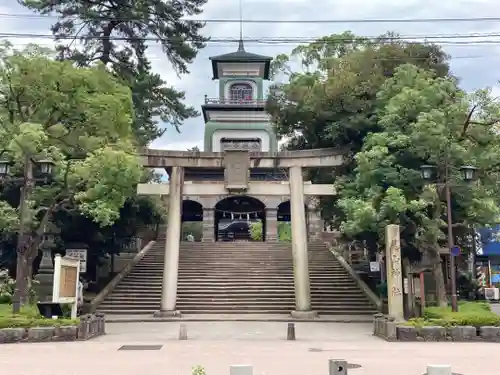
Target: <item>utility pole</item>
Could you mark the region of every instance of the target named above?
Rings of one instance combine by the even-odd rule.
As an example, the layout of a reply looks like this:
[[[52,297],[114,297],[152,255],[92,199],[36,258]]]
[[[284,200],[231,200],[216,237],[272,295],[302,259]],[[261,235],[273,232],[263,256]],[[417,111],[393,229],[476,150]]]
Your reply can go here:
[[[450,261],[451,295],[452,312],[458,312],[457,280],[456,279],[456,263],[455,258],[456,254],[453,253],[454,248],[453,227],[452,211],[451,192],[452,184],[450,180],[450,168],[448,156],[447,155],[444,162],[445,174],[444,183],[440,183],[437,180],[437,184],[443,186],[444,190],[447,208],[447,222],[448,244]],[[477,168],[469,165],[463,165],[460,169],[464,181],[469,182],[475,180]],[[422,176],[424,180],[433,180],[433,171],[437,167],[430,165],[422,165],[421,168]]]
[[[13,314],[18,314],[26,296],[24,292],[26,290],[28,279],[32,275],[25,275],[26,270],[32,269],[25,264],[29,260],[26,253],[29,251],[29,242],[30,234],[26,227],[27,211],[28,207],[27,204],[31,189],[31,186],[33,178],[33,167],[31,159],[29,155],[25,155],[24,164],[23,183],[21,190],[19,208],[19,218],[20,222],[16,250],[17,260],[15,289],[13,299]]]
[[[447,218],[448,240],[448,246],[450,254],[450,261],[451,295],[451,305],[453,313],[458,311],[458,304],[456,278],[456,266],[455,257],[452,252],[454,246],[453,229],[452,215],[451,196],[451,190],[448,176],[449,172],[448,169],[448,165],[446,165],[446,173],[445,190],[447,209]]]

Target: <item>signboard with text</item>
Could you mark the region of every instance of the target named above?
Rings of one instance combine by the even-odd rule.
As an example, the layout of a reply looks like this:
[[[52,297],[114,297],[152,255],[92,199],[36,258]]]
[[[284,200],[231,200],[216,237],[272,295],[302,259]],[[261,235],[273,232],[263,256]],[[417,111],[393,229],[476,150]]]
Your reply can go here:
[[[66,252],[66,256],[73,258],[79,259],[80,263],[80,273],[84,273],[86,272],[87,262],[87,249],[67,249]]]

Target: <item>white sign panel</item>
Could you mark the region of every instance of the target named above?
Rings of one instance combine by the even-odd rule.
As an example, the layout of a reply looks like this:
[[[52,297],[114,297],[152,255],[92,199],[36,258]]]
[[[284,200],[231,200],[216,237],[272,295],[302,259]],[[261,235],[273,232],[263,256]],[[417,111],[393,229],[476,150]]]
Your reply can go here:
[[[66,256],[73,258],[79,259],[80,261],[80,273],[84,273],[86,272],[87,258],[87,249],[67,249],[66,252]]]
[[[370,263],[370,272],[379,272],[380,270],[380,263],[375,261],[375,262],[373,261],[371,262]]]

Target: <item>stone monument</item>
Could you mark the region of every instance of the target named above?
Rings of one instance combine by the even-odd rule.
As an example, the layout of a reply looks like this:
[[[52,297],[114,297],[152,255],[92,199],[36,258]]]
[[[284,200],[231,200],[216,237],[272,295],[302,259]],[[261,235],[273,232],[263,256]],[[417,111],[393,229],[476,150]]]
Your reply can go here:
[[[395,318],[396,321],[400,321],[404,320],[403,292],[403,281],[401,257],[400,236],[400,230],[399,225],[389,224],[385,229],[386,253],[387,287],[388,289],[388,312],[390,316]]]

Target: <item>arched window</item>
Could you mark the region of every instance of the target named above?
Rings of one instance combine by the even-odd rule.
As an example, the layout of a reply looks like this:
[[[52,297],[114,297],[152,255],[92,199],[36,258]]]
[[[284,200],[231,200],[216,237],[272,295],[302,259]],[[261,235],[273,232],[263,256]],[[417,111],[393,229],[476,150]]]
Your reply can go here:
[[[238,101],[252,100],[253,96],[253,89],[251,85],[247,83],[236,83],[230,86],[230,100],[233,101]]]

